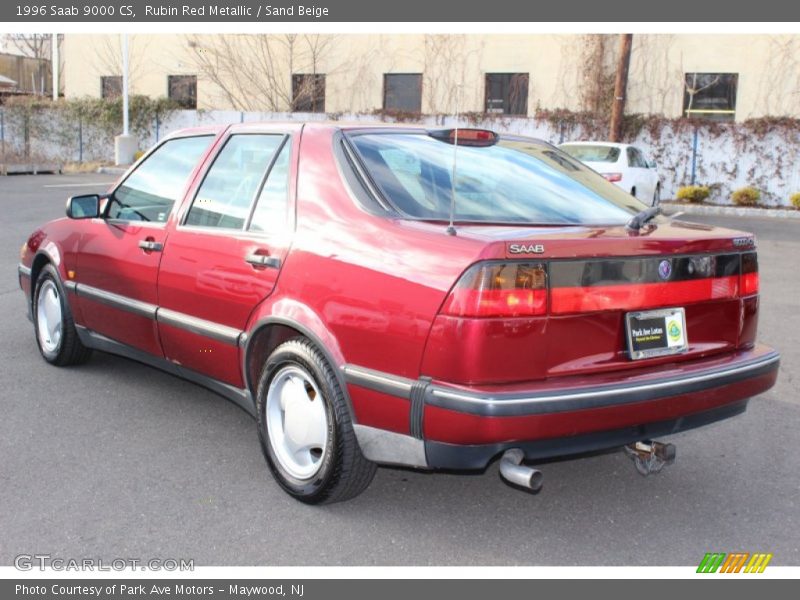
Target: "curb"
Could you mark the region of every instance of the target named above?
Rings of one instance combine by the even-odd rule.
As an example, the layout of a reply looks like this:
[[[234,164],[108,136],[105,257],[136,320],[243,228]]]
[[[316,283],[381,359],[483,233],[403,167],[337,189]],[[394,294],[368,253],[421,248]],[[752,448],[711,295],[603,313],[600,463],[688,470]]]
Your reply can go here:
[[[104,166],[98,168],[96,172],[100,174],[118,175],[122,175],[128,170],[129,166]]]
[[[677,213],[715,215],[742,217],[775,218],[800,220],[800,210],[796,210],[787,208],[777,208],[773,209],[712,205],[687,204],[671,202],[662,202],[661,206],[668,210],[667,215]]]

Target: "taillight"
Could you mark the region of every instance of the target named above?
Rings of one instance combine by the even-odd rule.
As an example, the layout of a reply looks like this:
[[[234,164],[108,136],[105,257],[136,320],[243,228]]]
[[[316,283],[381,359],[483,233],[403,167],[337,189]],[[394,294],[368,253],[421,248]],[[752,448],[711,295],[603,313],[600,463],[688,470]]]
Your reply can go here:
[[[455,286],[445,302],[441,312],[446,315],[475,318],[532,316],[546,314],[547,306],[546,272],[543,264],[536,263],[478,263],[466,271]]]
[[[620,173],[603,173],[602,175],[607,181],[612,182],[618,182],[622,180],[622,174]]]
[[[759,293],[759,279],[757,255],[754,251],[753,253],[746,253],[742,255],[741,269],[740,274],[740,296],[746,296],[753,295]]]

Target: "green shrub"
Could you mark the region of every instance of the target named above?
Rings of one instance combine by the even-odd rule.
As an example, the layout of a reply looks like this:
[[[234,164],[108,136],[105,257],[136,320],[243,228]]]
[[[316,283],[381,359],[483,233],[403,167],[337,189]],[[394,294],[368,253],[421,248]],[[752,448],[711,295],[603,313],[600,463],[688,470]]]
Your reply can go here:
[[[790,201],[791,205],[798,209],[800,209],[800,192],[793,194],[790,197]]]
[[[757,206],[761,197],[761,193],[757,188],[750,186],[741,188],[733,192],[731,198],[734,204],[738,206],[748,207]]]
[[[700,203],[709,197],[710,191],[709,186],[690,185],[692,186],[685,186],[678,188],[677,197],[679,200],[683,200],[694,203]]]

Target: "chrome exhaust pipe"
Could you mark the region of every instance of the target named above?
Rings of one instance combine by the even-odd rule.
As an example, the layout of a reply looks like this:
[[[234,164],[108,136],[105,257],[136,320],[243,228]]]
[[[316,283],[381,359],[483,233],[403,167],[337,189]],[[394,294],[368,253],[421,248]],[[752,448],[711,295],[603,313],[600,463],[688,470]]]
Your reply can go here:
[[[521,464],[524,459],[524,452],[518,448],[514,448],[506,451],[501,458],[499,465],[500,475],[507,481],[515,485],[534,491],[540,490],[543,484],[543,475],[541,471],[525,465]]]

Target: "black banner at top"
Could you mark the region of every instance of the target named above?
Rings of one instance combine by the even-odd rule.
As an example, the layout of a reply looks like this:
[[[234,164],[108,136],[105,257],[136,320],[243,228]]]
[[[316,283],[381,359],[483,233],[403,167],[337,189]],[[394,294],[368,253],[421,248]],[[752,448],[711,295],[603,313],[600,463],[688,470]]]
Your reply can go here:
[[[377,0],[310,0],[306,3],[283,0],[212,0],[208,1],[100,0],[8,0],[0,4],[0,19],[4,22],[88,22],[93,21],[116,22],[232,22],[247,23],[294,22],[302,23],[345,22],[585,22],[607,23],[630,22],[800,22],[800,3],[783,0],[763,0],[747,3],[736,3],[705,0],[671,0],[667,2],[644,2],[640,0],[572,0],[568,2],[554,2],[539,0],[438,0],[403,0],[399,2],[388,2]]]

